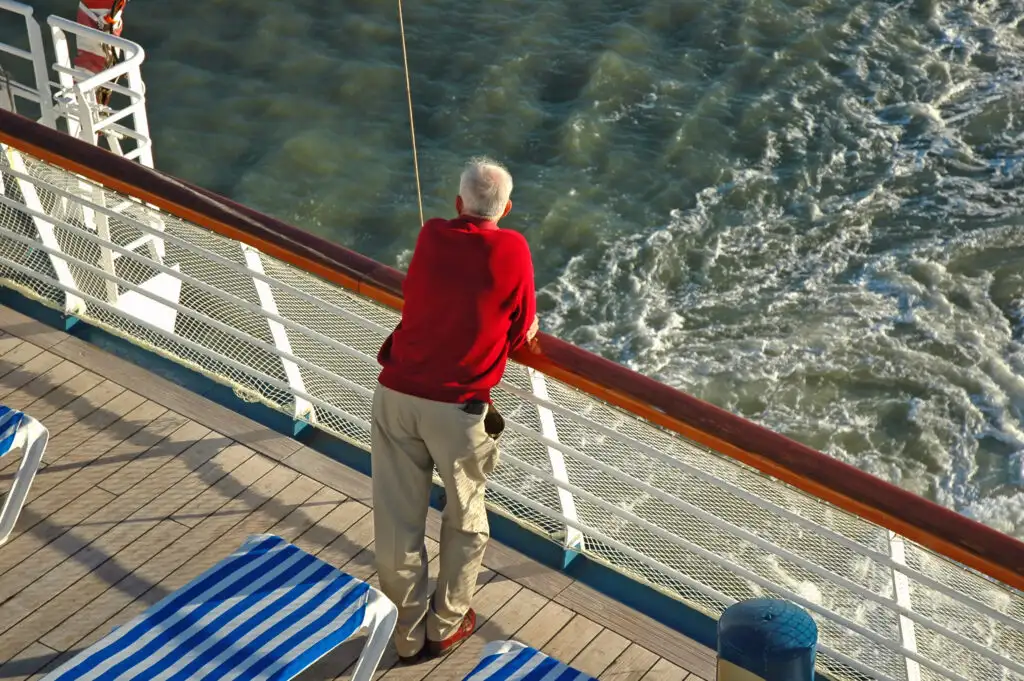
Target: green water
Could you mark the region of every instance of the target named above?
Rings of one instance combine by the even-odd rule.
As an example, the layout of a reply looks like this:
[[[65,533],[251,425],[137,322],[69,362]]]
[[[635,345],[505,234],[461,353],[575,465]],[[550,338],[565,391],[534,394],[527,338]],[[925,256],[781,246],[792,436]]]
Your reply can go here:
[[[451,215],[460,164],[471,154],[487,153],[507,163],[515,177],[514,209],[506,225],[525,232],[534,251],[543,329],[745,416],[1017,536],[1024,536],[1024,490],[1010,483],[1008,454],[1024,447],[1024,226],[1024,121],[1021,116],[1024,27],[1018,2],[875,2],[739,0],[409,2],[405,14],[425,210],[430,215]],[[226,0],[186,4],[132,0],[124,36],[145,46],[150,119],[157,166],[393,265],[407,264],[418,222],[396,6],[392,3]],[[35,3],[38,14],[74,15],[71,1]]]

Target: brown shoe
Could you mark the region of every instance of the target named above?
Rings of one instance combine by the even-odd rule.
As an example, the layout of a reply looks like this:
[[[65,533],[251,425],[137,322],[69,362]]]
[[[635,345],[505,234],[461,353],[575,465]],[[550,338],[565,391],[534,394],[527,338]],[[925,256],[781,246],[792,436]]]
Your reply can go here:
[[[457,630],[452,635],[440,642],[431,641],[428,638],[426,646],[428,652],[431,657],[439,657],[444,656],[451,652],[473,634],[476,624],[476,615],[474,609],[469,609]]]

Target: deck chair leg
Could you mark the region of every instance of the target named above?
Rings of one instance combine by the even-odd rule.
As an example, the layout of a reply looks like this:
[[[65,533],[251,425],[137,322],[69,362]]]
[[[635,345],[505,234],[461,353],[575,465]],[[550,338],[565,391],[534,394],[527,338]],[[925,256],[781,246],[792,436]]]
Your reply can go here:
[[[397,609],[389,602],[381,598],[370,600],[367,606],[367,617],[369,629],[367,641],[354,669],[351,681],[371,681],[377,669],[396,626],[398,616]]]
[[[25,417],[23,424],[25,449],[12,486],[0,514],[0,546],[8,540],[27,498],[29,490],[40,464],[48,439],[48,430],[35,420]]]

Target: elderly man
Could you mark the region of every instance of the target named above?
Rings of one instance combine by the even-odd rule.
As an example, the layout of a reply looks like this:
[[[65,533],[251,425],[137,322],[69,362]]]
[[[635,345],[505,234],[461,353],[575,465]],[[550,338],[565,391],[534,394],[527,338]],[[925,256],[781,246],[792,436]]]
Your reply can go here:
[[[430,219],[422,226],[403,287],[405,303],[401,321],[380,349],[378,360],[383,367],[373,401],[371,442],[376,561],[382,590],[399,608],[395,640],[398,655],[406,663],[446,654],[472,634],[476,620],[471,601],[489,533],[484,501],[485,481],[497,462],[501,418],[492,406],[490,391],[501,379],[509,353],[532,341],[537,331],[532,259],[526,239],[519,233],[496,226],[511,211],[512,176],[499,163],[485,158],[471,160],[462,174],[454,219]],[[442,519],[438,580],[432,599],[429,595],[424,533],[434,465],[444,484],[447,500]]]

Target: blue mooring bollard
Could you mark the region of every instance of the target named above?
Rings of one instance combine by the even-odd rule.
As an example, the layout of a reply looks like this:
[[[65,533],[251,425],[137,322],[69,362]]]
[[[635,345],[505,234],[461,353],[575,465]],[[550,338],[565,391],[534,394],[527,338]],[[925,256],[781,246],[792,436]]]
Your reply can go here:
[[[761,598],[735,603],[724,611],[718,622],[718,658],[717,681],[813,681],[818,633],[815,622],[806,611],[794,604],[784,600]]]

